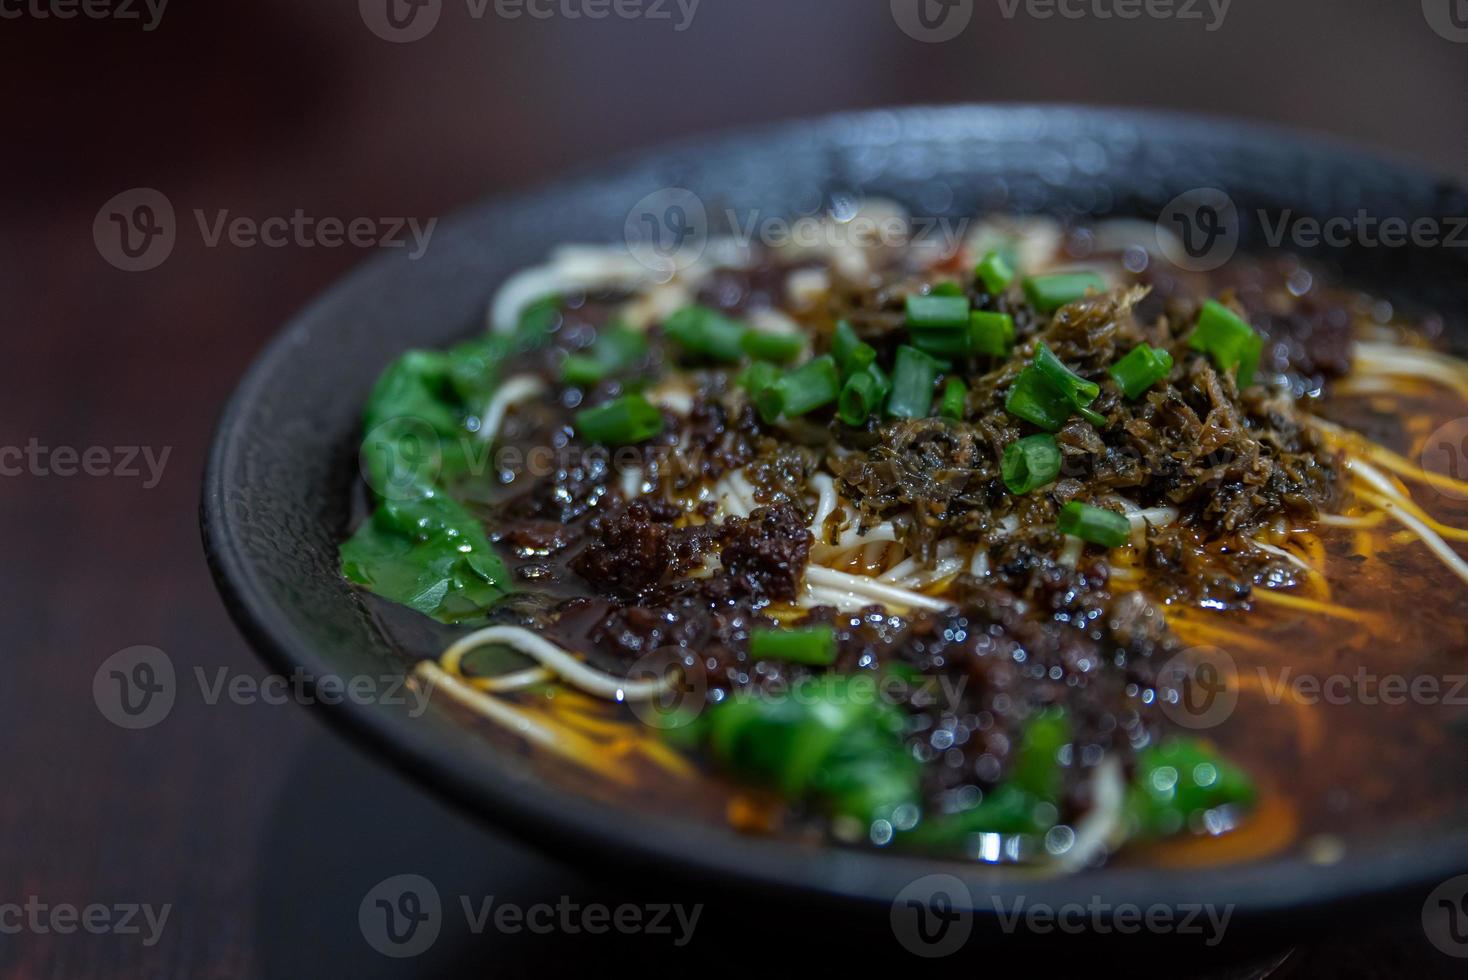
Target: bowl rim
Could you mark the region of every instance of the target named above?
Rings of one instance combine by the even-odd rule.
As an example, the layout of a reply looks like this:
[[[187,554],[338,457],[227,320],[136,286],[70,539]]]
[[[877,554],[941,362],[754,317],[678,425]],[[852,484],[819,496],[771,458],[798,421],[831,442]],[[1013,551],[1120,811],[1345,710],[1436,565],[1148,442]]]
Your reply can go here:
[[[864,906],[889,905],[903,887],[932,874],[954,875],[969,888],[977,918],[1014,906],[1056,908],[1079,901],[1109,906],[1172,907],[1206,904],[1235,909],[1239,921],[1265,928],[1278,912],[1320,915],[1348,910],[1386,895],[1406,895],[1468,869],[1468,827],[1418,837],[1324,866],[1295,855],[1195,870],[1110,866],[1058,878],[1033,878],[957,863],[743,836],[713,824],[678,822],[596,802],[447,751],[431,729],[380,705],[343,701],[334,705],[317,698],[324,720],[476,818],[485,818],[543,849],[606,870],[650,871],[670,880],[697,878],[751,894],[769,895],[772,887],[788,896]],[[301,637],[266,589],[224,501],[241,470],[246,441],[244,420],[260,407],[262,389],[334,301],[358,290],[397,257],[383,256],[364,262],[297,312],[252,361],[220,414],[203,476],[200,517],[205,557],[226,607],[243,635],[269,666],[282,672],[304,671],[307,691],[334,670],[330,654]],[[1413,163],[1359,148],[1334,138],[1245,120],[1148,110],[1033,104],[976,104],[935,107],[916,106],[827,115],[678,140],[572,171],[560,179],[470,204],[452,215],[462,221],[498,204],[600,179],[631,163],[651,161],[666,153],[751,150],[800,132],[866,123],[874,117],[924,113],[1081,115],[1167,130],[1219,131],[1221,142],[1285,141],[1305,154],[1344,152],[1420,180],[1444,179]]]

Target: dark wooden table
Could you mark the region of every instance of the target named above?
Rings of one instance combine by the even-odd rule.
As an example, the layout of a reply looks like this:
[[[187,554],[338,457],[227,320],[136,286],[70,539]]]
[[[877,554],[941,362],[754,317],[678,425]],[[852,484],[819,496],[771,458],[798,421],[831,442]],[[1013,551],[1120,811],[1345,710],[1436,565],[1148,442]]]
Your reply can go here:
[[[365,256],[357,247],[212,245],[194,217],[381,217],[433,218],[469,200],[665,137],[790,115],[891,103],[1001,99],[1119,102],[1246,114],[1329,130],[1465,172],[1468,118],[1461,110],[1468,50],[1428,31],[1415,2],[1239,3],[1216,33],[1184,22],[1043,22],[981,1],[963,40],[929,46],[903,36],[881,0],[708,1],[682,33],[671,21],[471,18],[464,3],[447,1],[435,33],[418,43],[389,44],[369,32],[353,0],[256,0],[252,4],[170,6],[152,31],[143,20],[39,17],[65,8],[45,1],[0,19],[4,152],[0,157],[1,447],[26,452],[20,474],[0,477],[3,790],[0,794],[0,904],[170,906],[160,937],[31,929],[0,934],[0,969],[15,977],[443,975],[456,966],[509,975],[579,972],[621,957],[633,968],[680,962],[654,939],[454,937],[418,961],[387,960],[365,946],[356,907],[373,882],[404,871],[430,875],[447,894],[580,897],[619,893],[628,883],[598,883],[462,819],[341,743],[297,705],[209,703],[196,678],[266,676],[224,615],[201,558],[195,513],[199,473],[218,409],[252,355],[291,312]],[[139,732],[112,725],[94,703],[93,678],[109,655],[137,644],[165,650],[180,673],[180,696],[165,721]],[[147,272],[122,272],[105,261],[93,237],[94,218],[109,197],[139,186],[163,191],[177,212],[177,244],[165,263]],[[1407,929],[1345,956],[1322,947],[1297,959],[1354,976],[1427,975],[1448,966]],[[764,963],[737,907],[706,920],[699,947],[717,975]],[[157,478],[127,472],[136,448],[163,462]],[[92,473],[65,474],[86,458]]]

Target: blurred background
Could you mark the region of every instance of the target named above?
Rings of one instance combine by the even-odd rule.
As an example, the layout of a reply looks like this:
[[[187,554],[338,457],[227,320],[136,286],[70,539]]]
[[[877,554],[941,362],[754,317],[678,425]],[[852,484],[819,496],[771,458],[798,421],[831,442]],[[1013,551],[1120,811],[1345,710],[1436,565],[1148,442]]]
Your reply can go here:
[[[589,957],[626,954],[657,976],[662,946],[551,937],[492,945],[459,937],[415,962],[389,961],[366,948],[356,924],[358,899],[383,876],[410,871],[435,877],[444,893],[595,894],[605,886],[471,825],[356,753],[298,706],[180,700],[166,720],[144,731],[119,730],[96,710],[91,679],[109,655],[137,644],[164,649],[181,671],[259,679],[266,675],[225,617],[201,557],[195,516],[200,469],[218,410],[253,355],[293,312],[373,250],[357,246],[211,244],[192,213],[221,217],[439,218],[471,202],[671,139],[802,115],[911,103],[1047,101],[1142,106],[1253,118],[1320,131],[1468,177],[1468,4],[1460,0],[1181,0],[1152,7],[1172,15],[1119,19],[1110,0],[1071,0],[1066,10],[1020,0],[956,0],[945,27],[929,30],[904,0],[650,0],[613,7],[603,0],[257,0],[244,4],[88,0],[0,0],[0,55],[5,151],[0,157],[0,305],[7,355],[0,359],[0,447],[106,449],[107,474],[64,476],[62,464],[0,479],[1,682],[0,902],[170,904],[172,913],[157,937],[32,929],[0,935],[0,967],[10,976],[434,976],[465,966],[506,975],[560,973]],[[104,203],[136,188],[157,188],[179,212],[177,243],[166,261],[142,272],[117,269],[93,232]],[[1387,936],[1361,955],[1311,951],[1309,963],[1340,976],[1436,975],[1454,964],[1421,945]],[[738,912],[705,928],[737,935]],[[129,477],[125,448],[138,447]]]

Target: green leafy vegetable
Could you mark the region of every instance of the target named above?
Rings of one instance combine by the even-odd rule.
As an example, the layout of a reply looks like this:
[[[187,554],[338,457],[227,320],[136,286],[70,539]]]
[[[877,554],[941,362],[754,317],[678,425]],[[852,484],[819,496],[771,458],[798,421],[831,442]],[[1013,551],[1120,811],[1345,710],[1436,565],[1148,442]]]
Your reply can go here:
[[[509,576],[479,523],[444,489],[487,457],[488,447],[474,435],[481,415],[500,383],[500,366],[507,357],[545,342],[559,320],[558,301],[552,298],[529,305],[514,336],[490,335],[444,351],[410,351],[388,367],[374,387],[364,412],[363,466],[368,485],[379,500],[375,512],[340,549],[342,575],[381,596],[449,624],[477,621],[508,591]]]
[[[708,747],[715,760],[738,776],[772,788],[789,800],[814,799],[829,815],[850,817],[869,827],[876,820],[889,818],[898,806],[916,805],[919,795],[919,764],[904,745],[902,717],[893,706],[856,687],[865,680],[859,675],[823,675],[797,696],[734,696],[710,709],[708,716]]]
[[[779,628],[754,630],[750,637],[750,655],[759,660],[775,660],[817,666],[828,666],[835,662],[837,647],[834,629],[829,626],[817,626],[803,629],[789,629]]]
[[[1258,799],[1253,784],[1242,770],[1224,759],[1209,744],[1194,738],[1177,738],[1145,750],[1137,757],[1135,775],[1128,797],[1128,811],[1134,832],[1146,836],[1168,836],[1187,831],[1200,832],[1209,814],[1226,807],[1248,808]]]

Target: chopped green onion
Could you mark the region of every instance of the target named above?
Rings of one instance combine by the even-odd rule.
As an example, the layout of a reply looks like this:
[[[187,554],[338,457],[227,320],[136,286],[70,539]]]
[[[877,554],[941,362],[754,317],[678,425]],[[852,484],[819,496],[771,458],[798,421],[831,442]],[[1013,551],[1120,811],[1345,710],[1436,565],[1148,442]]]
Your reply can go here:
[[[1082,408],[1089,405],[1099,395],[1100,389],[1098,384],[1084,379],[1068,369],[1045,343],[1040,343],[1033,364],[1059,392],[1076,408]]]
[[[781,412],[788,417],[797,417],[836,401],[841,391],[840,377],[834,357],[825,354],[808,362],[801,367],[787,374],[773,386],[779,392]]]
[[[947,380],[940,402],[939,415],[952,420],[963,420],[967,395],[967,388],[962,380],[952,377]]]
[[[1189,339],[1190,346],[1209,355],[1219,370],[1227,372],[1237,367],[1237,382],[1240,389],[1246,388],[1253,383],[1263,348],[1263,340],[1249,324],[1221,303],[1210,299],[1204,306],[1199,316],[1197,328]]]
[[[644,335],[620,323],[615,323],[603,328],[587,353],[567,356],[562,366],[562,378],[566,383],[579,386],[587,386],[624,371],[631,367],[646,354],[648,345]]]
[[[1053,482],[1060,473],[1062,457],[1053,435],[1044,434],[1026,437],[1006,446],[1003,452],[1001,464],[1002,477],[1007,488],[1016,495],[1023,495]]]
[[[1112,511],[1073,501],[1063,507],[1059,516],[1059,528],[1063,533],[1076,536],[1088,542],[1110,548],[1118,547],[1126,543],[1130,536],[1131,526],[1127,518]]]
[[[765,422],[772,423],[779,419],[783,406],[783,399],[777,386],[783,374],[777,367],[766,362],[755,362],[738,375],[736,383],[749,393],[751,402],[756,408]]]
[[[928,328],[910,330],[912,345],[935,358],[948,360],[969,356],[969,339],[967,331],[960,331],[944,328]]]
[[[970,315],[969,340],[973,353],[1002,357],[1007,356],[1014,342],[1015,336],[1015,328],[1013,318],[1007,314],[974,310]]]
[[[862,343],[847,320],[839,320],[836,325],[832,337],[830,352],[843,372],[847,372],[847,363],[852,354]]]
[[[846,362],[842,367],[843,376],[851,376],[865,371],[876,364],[877,352],[875,348],[865,343],[860,343],[851,353]]]
[[[1104,426],[1108,424],[1108,418],[1104,415],[1089,408],[1089,407],[1082,406],[1075,409],[1079,415],[1094,426]]]
[[[715,311],[701,306],[688,306],[674,313],[665,323],[663,329],[665,334],[687,352],[723,362],[739,361],[744,355],[743,342],[747,328]]]
[[[939,363],[917,348],[905,345],[897,349],[892,381],[892,390],[887,407],[887,414],[892,417],[909,418],[923,418],[929,415],[933,400],[933,389],[939,370]]]
[[[589,442],[608,445],[626,445],[644,441],[663,431],[664,421],[661,411],[640,394],[629,394],[600,407],[578,411],[575,416],[575,428],[580,435]]]
[[[773,333],[750,329],[744,332],[741,345],[744,353],[753,359],[786,363],[797,359],[804,348],[804,340],[800,335]]]
[[[873,364],[868,370],[848,378],[842,390],[838,404],[838,412],[843,422],[854,427],[862,426],[879,409],[887,391],[885,380],[879,369]]]
[[[950,281],[946,281],[934,285],[930,291],[931,295],[954,297],[964,297],[965,293],[962,286],[956,282]]]
[[[983,283],[988,293],[997,296],[1004,292],[1015,277],[1015,271],[1005,257],[997,251],[989,251],[977,265],[975,271],[975,278]]]
[[[1173,367],[1173,357],[1165,350],[1153,348],[1143,343],[1119,360],[1108,369],[1108,373],[1117,383],[1128,399],[1135,400],[1168,375]]]
[[[1050,432],[1058,432],[1073,412],[1074,407],[1050,382],[1037,368],[1032,365],[1025,368],[1018,377],[1007,398],[1005,407],[1009,413],[1034,424]]]
[[[773,365],[766,362],[759,361],[753,363],[738,375],[735,382],[738,386],[753,395],[774,384],[779,380],[781,373],[779,369]]]
[[[577,386],[587,386],[603,380],[609,373],[605,365],[594,357],[569,355],[562,364],[562,378],[565,383]]]
[[[1025,278],[1023,286],[1025,294],[1031,306],[1041,313],[1052,313],[1064,306],[1084,298],[1090,289],[1104,293],[1107,283],[1100,275],[1090,272],[1064,273]]]
[[[757,660],[776,660],[814,666],[828,666],[834,663],[837,655],[837,645],[834,629],[828,625],[797,629],[771,629],[757,628],[750,633],[750,654]]]
[[[969,322],[970,303],[965,296],[929,295],[908,295],[906,302],[907,325],[912,328],[945,329],[957,329],[966,327]]]
[[[911,330],[913,345],[931,355],[945,359],[956,359],[978,355],[1006,356],[1014,339],[1014,323],[1009,315],[975,310],[970,314],[968,327],[962,331],[943,328],[920,328]]]

